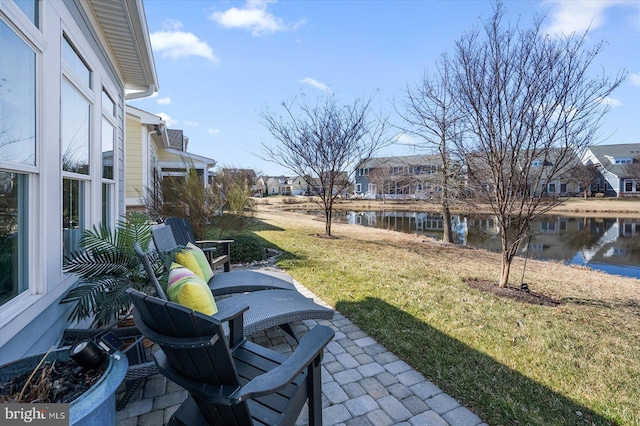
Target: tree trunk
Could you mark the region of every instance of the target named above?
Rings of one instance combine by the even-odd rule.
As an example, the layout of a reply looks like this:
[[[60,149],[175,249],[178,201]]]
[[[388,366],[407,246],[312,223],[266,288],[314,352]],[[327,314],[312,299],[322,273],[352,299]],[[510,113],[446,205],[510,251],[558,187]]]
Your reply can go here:
[[[507,287],[512,259],[503,251],[501,266],[501,273],[499,285],[502,289]]]
[[[443,212],[443,222],[444,232],[443,239],[445,242],[454,243],[451,220],[451,215],[449,207],[448,198],[448,191],[446,185],[449,183],[445,180],[443,184],[443,200],[442,204]]]
[[[332,208],[330,208],[325,210],[325,232],[326,236],[331,236],[331,232],[332,214]]]
[[[443,223],[444,231],[443,240],[446,242],[453,243],[454,241],[452,229],[451,216],[450,210],[446,205],[443,209]]]

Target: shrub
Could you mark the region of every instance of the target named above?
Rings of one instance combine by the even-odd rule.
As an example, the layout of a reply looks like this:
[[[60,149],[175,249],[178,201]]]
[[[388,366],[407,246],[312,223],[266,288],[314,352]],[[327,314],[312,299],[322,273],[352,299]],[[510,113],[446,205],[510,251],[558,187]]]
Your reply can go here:
[[[230,238],[234,240],[234,242],[230,247],[231,262],[244,263],[255,261],[262,261],[265,257],[265,248],[262,242],[257,237],[250,235],[240,235]]]

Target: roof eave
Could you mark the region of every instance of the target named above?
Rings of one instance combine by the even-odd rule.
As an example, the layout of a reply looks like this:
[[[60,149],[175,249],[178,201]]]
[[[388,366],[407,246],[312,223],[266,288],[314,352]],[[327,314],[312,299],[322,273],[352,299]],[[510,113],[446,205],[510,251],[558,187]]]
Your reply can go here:
[[[114,0],[107,2],[100,0],[89,0],[88,4],[99,24],[122,75],[126,100],[147,97],[158,91],[159,87],[148,29],[142,0]]]

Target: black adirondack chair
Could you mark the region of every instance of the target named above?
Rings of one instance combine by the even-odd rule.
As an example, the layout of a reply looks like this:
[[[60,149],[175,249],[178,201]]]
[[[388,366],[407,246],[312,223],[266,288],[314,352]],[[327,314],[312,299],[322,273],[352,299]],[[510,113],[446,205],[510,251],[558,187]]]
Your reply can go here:
[[[235,270],[223,273],[215,273],[208,283],[213,295],[217,296],[272,289],[297,291],[292,277],[286,273],[280,272],[261,270]],[[171,226],[166,223],[155,227],[152,230],[154,243],[157,249],[162,252],[173,252],[179,244],[176,240]]]
[[[177,217],[170,217],[165,219],[165,224],[171,226],[172,232],[177,244],[185,246],[189,242],[201,248],[205,254],[214,269],[222,265],[224,272],[230,272],[230,244],[234,242],[233,240],[196,240],[193,230],[189,221],[185,219]],[[220,246],[222,249],[220,253],[216,252],[216,246]]]
[[[207,316],[170,302],[130,289],[126,290],[133,300],[135,323],[145,336],[159,345],[161,349],[154,356],[159,369],[162,374],[188,391],[189,397],[174,414],[169,424],[202,425],[294,425],[307,400],[309,411],[309,425],[322,425],[321,400],[321,362],[324,348],[334,336],[334,330],[325,326],[315,326],[301,340],[293,355],[288,357],[248,341],[241,332],[243,312],[250,308],[246,306],[226,315]],[[221,323],[229,321],[229,329],[238,331],[227,339]]]

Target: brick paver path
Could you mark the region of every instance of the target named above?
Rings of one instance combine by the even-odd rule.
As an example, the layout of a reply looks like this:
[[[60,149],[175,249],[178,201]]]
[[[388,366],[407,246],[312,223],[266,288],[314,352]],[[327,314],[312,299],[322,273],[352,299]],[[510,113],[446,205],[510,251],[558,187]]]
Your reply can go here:
[[[326,349],[322,367],[323,423],[328,426],[336,425],[355,426],[365,425],[384,426],[396,425],[427,426],[469,426],[486,425],[480,418],[453,398],[445,393],[399,358],[366,334],[337,311],[331,321],[306,321],[297,323],[296,328],[300,336],[317,324],[327,325],[335,329],[335,336]],[[160,375],[146,379],[144,386],[138,389],[126,407],[117,413],[117,426],[156,426],[167,423],[171,416],[187,396],[188,392]],[[295,341],[276,327],[253,335],[249,337],[255,342],[285,354],[292,353]],[[304,408],[295,425],[308,425],[307,410]],[[325,304],[303,287],[296,283],[300,291],[308,297],[313,297],[318,303]]]

